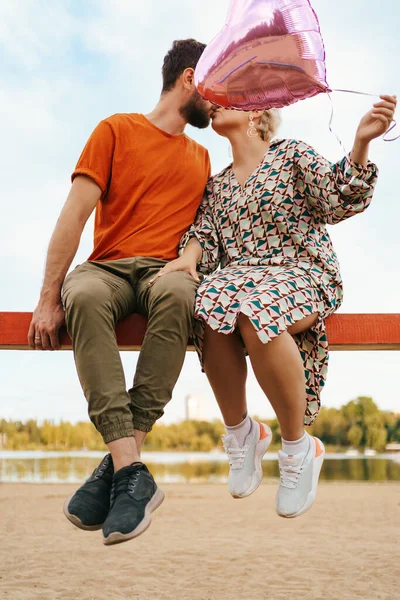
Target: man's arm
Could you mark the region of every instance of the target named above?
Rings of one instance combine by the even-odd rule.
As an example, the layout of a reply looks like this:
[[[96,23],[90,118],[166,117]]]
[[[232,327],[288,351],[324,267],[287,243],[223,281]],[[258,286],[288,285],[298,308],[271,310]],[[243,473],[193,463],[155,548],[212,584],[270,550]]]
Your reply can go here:
[[[69,194],[56,225],[49,246],[46,263],[44,280],[38,304],[33,314],[28,335],[28,343],[32,349],[54,350],[60,347],[59,343],[58,332],[64,321],[64,312],[61,302],[61,289],[67,272],[77,251],[83,229],[89,217],[101,196],[101,189],[94,181],[84,176],[77,176],[74,180]]]

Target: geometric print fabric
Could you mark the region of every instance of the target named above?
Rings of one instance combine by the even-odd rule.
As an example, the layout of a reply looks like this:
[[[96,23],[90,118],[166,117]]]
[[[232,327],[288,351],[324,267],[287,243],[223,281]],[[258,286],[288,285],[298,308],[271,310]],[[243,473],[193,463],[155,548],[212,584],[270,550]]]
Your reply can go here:
[[[194,343],[201,361],[204,327],[205,322],[213,329],[225,334],[234,333],[240,312],[244,314],[250,319],[261,342],[267,343],[286,330],[297,321],[314,313],[325,314],[324,304],[312,279],[303,269],[296,267],[290,269],[283,267],[226,267],[203,280],[198,290],[195,313]],[[320,389],[324,383],[328,361],[328,346],[325,330],[324,320],[321,316],[313,328],[306,333],[293,336],[299,348],[305,369],[307,407],[305,417],[305,424],[311,424],[318,413],[320,405]]]
[[[294,336],[304,364],[307,402],[305,425],[312,424],[320,409],[320,392],[326,378],[328,358],[328,344],[323,320],[341,305],[343,292],[338,261],[326,228],[326,224],[334,224],[361,212],[370,204],[377,177],[377,167],[371,162],[365,167],[355,164],[347,156],[335,165],[320,156],[306,144],[292,140],[275,140],[263,159],[242,187],[235,178],[231,165],[210,180],[194,225],[182,239],[182,248],[191,237],[196,237],[202,246],[203,254],[199,270],[208,275],[199,287],[196,299],[194,341],[201,361],[204,323],[222,333],[229,334],[234,331],[239,313],[245,314],[253,324],[261,341],[267,343],[297,321],[317,311],[321,317],[309,331]]]

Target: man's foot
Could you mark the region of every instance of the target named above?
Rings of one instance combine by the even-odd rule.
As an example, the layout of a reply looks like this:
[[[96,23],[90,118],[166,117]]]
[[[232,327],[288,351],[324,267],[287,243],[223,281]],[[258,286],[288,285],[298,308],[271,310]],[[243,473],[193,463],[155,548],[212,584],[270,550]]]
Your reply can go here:
[[[109,511],[112,480],[114,472],[113,462],[110,454],[107,454],[89,478],[73,495],[66,499],[63,509],[66,517],[76,526],[81,529],[91,531],[100,529],[107,517]]]
[[[228,487],[231,494],[234,498],[244,498],[252,494],[259,486],[262,480],[262,459],[270,444],[272,439],[272,433],[268,425],[251,420],[252,424],[251,429],[245,440],[244,445],[240,446],[238,441],[234,434],[224,435],[222,436],[224,448],[228,456],[230,467],[228,482]]]
[[[294,518],[303,514],[311,508],[315,500],[319,477],[325,455],[325,449],[323,443],[318,439],[307,434],[309,439],[309,447],[307,452],[302,452],[298,454],[289,455],[281,451],[278,452],[278,456],[281,478],[279,487],[276,498],[276,510],[279,516],[286,518]]]
[[[112,486],[110,511],[103,527],[104,544],[109,545],[124,542],[138,536],[148,528],[151,522],[151,514],[164,501],[164,494],[157,486],[151,474],[143,463],[134,463],[119,470],[114,474]]]

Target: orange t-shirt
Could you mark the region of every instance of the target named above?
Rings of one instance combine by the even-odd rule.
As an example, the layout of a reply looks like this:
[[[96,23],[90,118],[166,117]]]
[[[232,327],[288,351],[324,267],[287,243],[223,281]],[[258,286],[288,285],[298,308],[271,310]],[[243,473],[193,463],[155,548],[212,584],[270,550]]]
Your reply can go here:
[[[85,175],[94,180],[101,189],[102,194],[96,208],[94,236],[94,249],[88,260],[106,261],[136,256],[144,256],[170,260],[177,257],[179,240],[193,222],[210,173],[210,162],[207,150],[186,135],[174,136],[159,129],[141,114],[117,114],[100,122],[89,139],[78,161],[72,180],[78,175]]]

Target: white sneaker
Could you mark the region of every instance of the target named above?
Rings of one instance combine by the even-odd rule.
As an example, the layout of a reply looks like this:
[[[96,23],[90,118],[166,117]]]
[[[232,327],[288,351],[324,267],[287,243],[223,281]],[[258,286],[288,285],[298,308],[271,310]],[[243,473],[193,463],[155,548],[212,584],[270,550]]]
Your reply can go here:
[[[278,456],[281,478],[279,487],[276,498],[276,510],[279,516],[286,518],[293,518],[299,516],[309,510],[312,506],[315,500],[319,477],[325,455],[325,449],[323,443],[318,439],[307,434],[310,442],[307,453],[303,452],[295,455],[289,455],[281,451],[278,452]]]
[[[231,494],[234,498],[243,498],[252,494],[259,486],[262,480],[262,458],[270,445],[272,438],[272,432],[268,425],[255,421],[251,419],[252,425],[250,432],[246,438],[244,445],[240,448],[237,438],[232,434],[222,436],[223,444],[228,456],[230,467],[228,482],[228,487]]]

